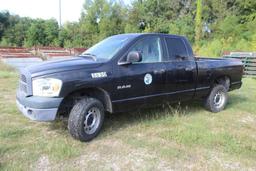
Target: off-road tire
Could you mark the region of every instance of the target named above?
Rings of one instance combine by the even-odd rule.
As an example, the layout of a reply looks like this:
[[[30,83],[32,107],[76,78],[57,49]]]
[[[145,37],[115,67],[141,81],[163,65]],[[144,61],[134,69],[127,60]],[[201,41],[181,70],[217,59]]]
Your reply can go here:
[[[91,140],[96,137],[99,133],[101,129],[104,119],[105,112],[103,104],[98,100],[94,98],[88,97],[84,97],[75,103],[70,113],[68,121],[68,129],[72,137],[79,140],[83,142],[86,142]],[[93,109],[97,108],[100,113],[99,117],[100,115],[99,123],[95,131],[96,132],[94,132],[90,134],[86,133],[85,128],[86,116],[89,115],[88,113],[90,109],[91,111],[93,107]]]
[[[212,89],[209,95],[208,96],[205,101],[205,108],[210,111],[216,113],[222,111],[225,107],[228,101],[228,97],[227,90],[223,85],[215,85]],[[222,99],[223,101],[219,104],[221,105],[215,105],[217,104],[215,99],[217,95],[217,93],[220,93],[222,97],[220,97],[224,99]]]

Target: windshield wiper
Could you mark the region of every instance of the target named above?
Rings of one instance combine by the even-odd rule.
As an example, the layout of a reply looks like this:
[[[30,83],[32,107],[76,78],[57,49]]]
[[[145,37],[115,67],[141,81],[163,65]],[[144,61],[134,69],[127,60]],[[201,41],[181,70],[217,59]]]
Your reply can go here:
[[[87,57],[91,58],[95,61],[97,61],[97,59],[96,55],[89,53],[85,53],[78,56],[83,57]]]

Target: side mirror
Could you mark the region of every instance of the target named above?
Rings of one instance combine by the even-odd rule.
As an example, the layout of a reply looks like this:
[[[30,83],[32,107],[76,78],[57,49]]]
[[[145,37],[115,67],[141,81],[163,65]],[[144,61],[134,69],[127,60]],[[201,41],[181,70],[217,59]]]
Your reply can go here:
[[[130,52],[129,52],[127,56],[126,61],[120,62],[117,64],[122,65],[126,65],[131,64],[135,62],[141,62],[142,60],[142,54],[140,52],[136,51],[132,51]]]
[[[142,57],[141,53],[136,51],[131,51],[133,52],[129,52],[127,56],[127,61],[128,63],[141,62],[142,61]]]

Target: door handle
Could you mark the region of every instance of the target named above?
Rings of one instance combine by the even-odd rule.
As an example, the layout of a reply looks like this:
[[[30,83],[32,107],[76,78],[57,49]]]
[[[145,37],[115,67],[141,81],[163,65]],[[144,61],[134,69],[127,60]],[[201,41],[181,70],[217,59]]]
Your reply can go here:
[[[206,74],[209,79],[212,75],[212,72],[211,71],[207,71]]]
[[[185,71],[192,71],[194,69],[191,67],[187,67],[186,66]]]
[[[153,73],[156,74],[161,74],[165,73],[165,70],[163,69],[159,70],[154,70]]]

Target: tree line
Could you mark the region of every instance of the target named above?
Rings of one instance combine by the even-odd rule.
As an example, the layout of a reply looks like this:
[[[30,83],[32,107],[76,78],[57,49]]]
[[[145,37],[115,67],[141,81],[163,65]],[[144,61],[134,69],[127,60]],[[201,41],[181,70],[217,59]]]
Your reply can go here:
[[[85,0],[80,18],[78,22],[68,22],[60,27],[55,19],[46,20],[40,19],[33,19],[16,15],[12,15],[6,11],[0,12],[0,46],[22,46],[26,47],[37,46],[85,47],[89,47],[106,37],[116,34],[124,33],[145,32],[155,32],[185,35],[193,45],[197,53],[201,55],[208,55],[219,56],[223,51],[236,50],[244,50],[249,51],[256,50],[256,0],[160,0],[135,0],[129,5],[124,5],[121,1],[109,0]]]

